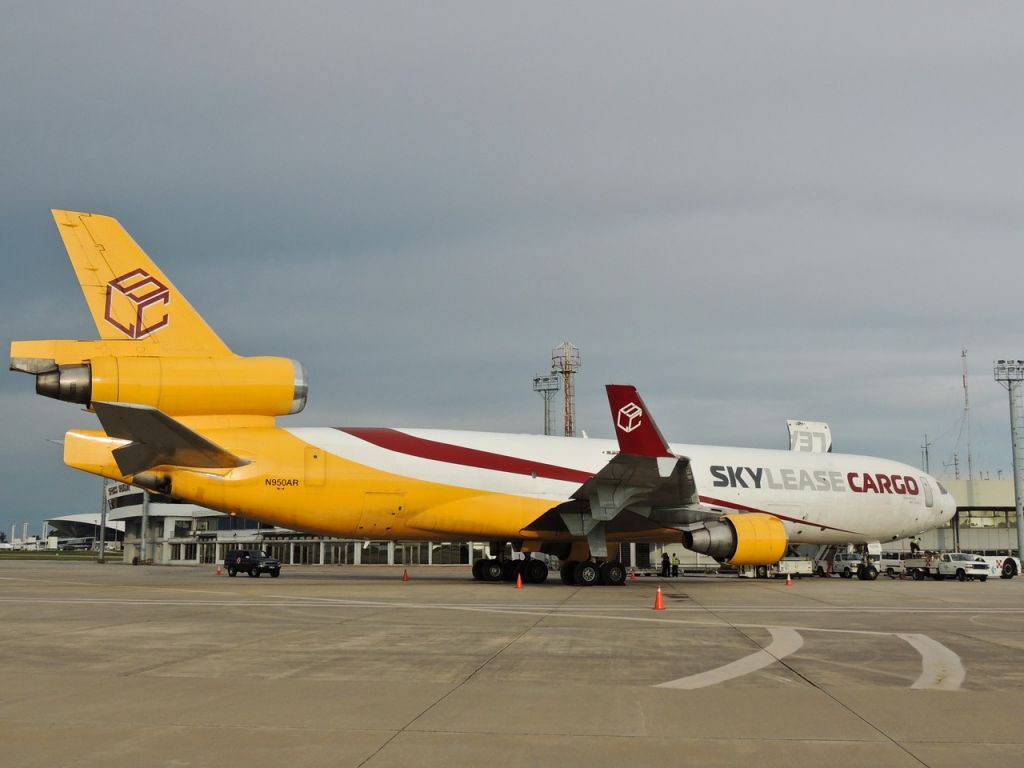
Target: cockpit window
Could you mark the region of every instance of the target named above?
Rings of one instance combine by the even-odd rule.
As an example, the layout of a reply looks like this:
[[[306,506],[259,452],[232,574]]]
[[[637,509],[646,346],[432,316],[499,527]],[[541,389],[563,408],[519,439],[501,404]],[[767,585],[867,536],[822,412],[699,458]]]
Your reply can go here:
[[[936,483],[940,491],[941,496],[942,495],[948,495],[948,492],[942,484],[941,482],[937,481],[936,482]]]

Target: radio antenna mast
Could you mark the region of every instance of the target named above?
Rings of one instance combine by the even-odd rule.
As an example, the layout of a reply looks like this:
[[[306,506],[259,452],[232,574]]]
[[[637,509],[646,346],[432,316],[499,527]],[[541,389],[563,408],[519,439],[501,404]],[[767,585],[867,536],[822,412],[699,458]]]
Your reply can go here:
[[[962,377],[964,400],[964,415],[966,424],[967,436],[967,480],[973,480],[973,467],[971,441],[971,427],[967,372],[967,350],[962,348]]]

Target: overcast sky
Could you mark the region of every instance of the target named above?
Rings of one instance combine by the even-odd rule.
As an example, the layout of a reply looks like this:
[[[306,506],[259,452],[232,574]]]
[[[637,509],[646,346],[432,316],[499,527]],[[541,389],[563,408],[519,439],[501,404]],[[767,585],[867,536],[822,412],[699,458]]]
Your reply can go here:
[[[280,424],[413,426],[541,432],[543,407],[530,379],[549,368],[551,348],[566,338],[579,346],[578,425],[593,437],[612,436],[603,384],[636,383],[665,434],[673,441],[785,448],[787,417],[829,421],[837,451],[882,455],[917,465],[928,433],[934,475],[957,453],[967,473],[960,352],[968,349],[974,468],[1010,476],[1007,394],[992,378],[992,359],[1024,356],[1021,295],[1024,272],[1024,4],[991,2],[857,3],[254,3],[8,3],[0,29],[0,246],[6,274],[0,285],[0,326],[6,339],[95,337],[94,328],[48,210],[54,206],[115,215],[236,353],[295,356],[306,364],[313,381],[308,408]],[[34,395],[30,376],[0,376],[0,525],[98,509],[99,481],[62,466],[57,440],[67,428],[98,428],[93,415]]]

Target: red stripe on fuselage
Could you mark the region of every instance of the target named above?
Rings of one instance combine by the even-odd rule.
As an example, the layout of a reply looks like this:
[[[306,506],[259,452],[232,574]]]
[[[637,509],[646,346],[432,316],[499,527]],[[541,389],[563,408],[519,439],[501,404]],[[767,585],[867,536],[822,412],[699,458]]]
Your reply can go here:
[[[385,449],[408,455],[458,465],[582,484],[592,477],[590,473],[538,462],[420,438],[389,428],[339,428],[339,430]]]

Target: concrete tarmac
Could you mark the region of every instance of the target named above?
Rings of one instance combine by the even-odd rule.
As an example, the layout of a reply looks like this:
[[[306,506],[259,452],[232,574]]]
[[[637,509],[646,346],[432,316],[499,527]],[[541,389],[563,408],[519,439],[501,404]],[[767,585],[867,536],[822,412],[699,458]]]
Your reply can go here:
[[[276,766],[636,766],[692,765],[784,767],[1023,765],[1024,741],[1019,711],[1024,680],[1024,579],[982,583],[841,580],[753,581],[732,577],[642,578],[619,588],[566,588],[555,578],[537,587],[472,582],[467,568],[412,568],[405,584],[399,567],[285,567],[280,579],[216,576],[212,566],[181,568],[0,561],[0,763],[9,766]],[[664,589],[666,611],[651,611],[658,584]]]

